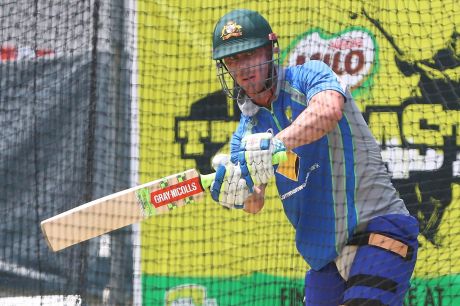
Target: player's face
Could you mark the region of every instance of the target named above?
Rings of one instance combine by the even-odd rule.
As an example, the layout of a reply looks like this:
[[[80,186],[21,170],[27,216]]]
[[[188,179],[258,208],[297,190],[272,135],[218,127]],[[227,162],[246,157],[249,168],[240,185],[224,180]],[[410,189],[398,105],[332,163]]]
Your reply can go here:
[[[269,60],[269,48],[264,47],[224,58],[225,64],[230,73],[236,81],[244,90],[249,95],[254,95],[263,92],[266,88],[266,83],[269,73],[270,66],[268,62]]]

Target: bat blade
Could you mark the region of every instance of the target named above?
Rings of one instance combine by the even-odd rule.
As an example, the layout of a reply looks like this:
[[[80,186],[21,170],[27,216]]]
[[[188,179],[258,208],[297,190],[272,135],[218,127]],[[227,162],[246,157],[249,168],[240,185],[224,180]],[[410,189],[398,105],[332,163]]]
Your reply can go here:
[[[213,179],[213,175],[201,176],[194,168],[186,171],[112,194],[87,203],[52,217],[41,222],[42,231],[50,248],[54,251],[58,251],[73,245],[101,235],[106,233],[141,221],[152,216],[166,213],[173,209],[196,201],[202,198],[204,190]]]

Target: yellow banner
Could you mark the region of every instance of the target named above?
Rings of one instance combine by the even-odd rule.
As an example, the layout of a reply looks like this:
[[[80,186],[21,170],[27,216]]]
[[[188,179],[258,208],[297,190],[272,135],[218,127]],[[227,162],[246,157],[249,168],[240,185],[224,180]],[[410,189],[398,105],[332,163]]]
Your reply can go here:
[[[460,118],[459,97],[454,95],[460,79],[458,36],[458,18],[456,1],[367,1],[363,4],[355,1],[330,0],[317,2],[293,1],[245,1],[245,8],[257,10],[268,19],[279,38],[284,65],[292,65],[313,58],[325,61],[348,83],[376,138],[383,148],[382,155],[390,170],[396,187],[409,187],[404,196],[421,223],[420,248],[415,276],[430,277],[460,273],[460,227],[457,222],[460,218]],[[237,7],[230,0],[216,6],[215,1],[166,1],[138,1],[138,93],[140,100],[140,178],[145,182],[191,168],[210,171],[210,159],[213,154],[229,152],[228,142],[239,118],[236,106],[221,94],[214,63],[211,59],[211,39],[214,25],[220,16]],[[257,271],[279,276],[303,278],[307,267],[295,249],[293,229],[287,221],[272,182],[268,190],[266,206],[258,216],[222,209],[207,196],[204,202],[190,205],[167,215],[153,218],[142,225],[142,273],[175,276],[215,276],[242,275]],[[328,46],[316,50],[311,42]],[[449,51],[453,62],[442,59],[449,58]]]

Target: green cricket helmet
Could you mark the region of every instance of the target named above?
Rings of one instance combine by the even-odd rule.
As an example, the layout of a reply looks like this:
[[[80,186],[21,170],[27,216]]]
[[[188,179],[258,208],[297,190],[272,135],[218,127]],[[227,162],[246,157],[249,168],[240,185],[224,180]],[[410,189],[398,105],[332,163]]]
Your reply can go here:
[[[216,60],[217,74],[224,91],[229,97],[238,99],[238,97],[243,95],[244,93],[228,71],[223,61],[224,58],[240,53],[247,52],[264,46],[271,45],[272,49],[272,58],[263,64],[269,64],[271,69],[265,80],[265,88],[268,89],[276,85],[276,79],[279,62],[279,51],[277,37],[266,19],[257,12],[245,9],[238,9],[230,12],[221,17],[214,28],[213,37],[213,59]],[[228,86],[233,83],[233,87]]]
[[[265,18],[261,16],[258,12],[244,9],[237,9],[226,14],[219,20],[214,29],[213,40],[213,60],[219,60],[238,53],[245,52],[270,44],[275,38],[273,33],[271,27]]]

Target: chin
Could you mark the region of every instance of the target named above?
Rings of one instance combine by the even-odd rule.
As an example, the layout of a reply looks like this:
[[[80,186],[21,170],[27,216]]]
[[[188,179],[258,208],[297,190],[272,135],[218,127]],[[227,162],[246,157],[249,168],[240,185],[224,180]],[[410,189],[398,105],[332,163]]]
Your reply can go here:
[[[243,87],[246,93],[250,95],[256,95],[260,93],[264,89],[263,87],[257,88],[252,86],[248,88],[245,88]]]

